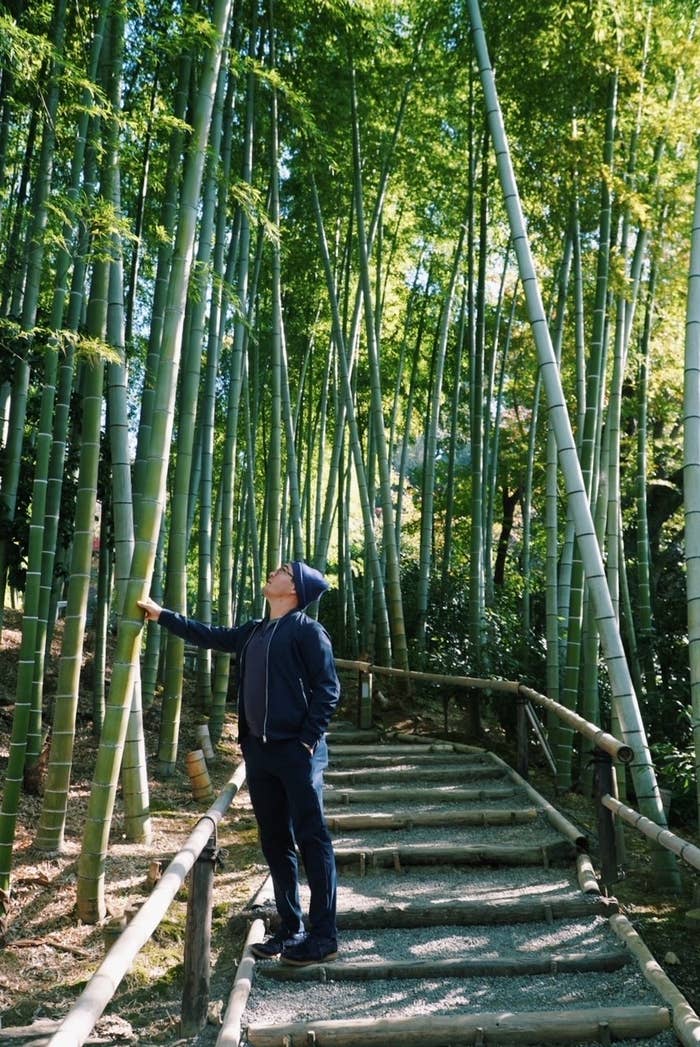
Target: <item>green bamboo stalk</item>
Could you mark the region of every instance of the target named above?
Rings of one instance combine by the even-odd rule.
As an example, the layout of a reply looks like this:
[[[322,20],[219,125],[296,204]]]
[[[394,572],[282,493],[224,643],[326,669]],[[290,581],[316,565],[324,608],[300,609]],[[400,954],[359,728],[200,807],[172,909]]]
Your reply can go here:
[[[687,301],[684,367],[684,502],[685,524],[685,555],[687,574],[687,610],[694,755],[698,811],[700,811],[700,709],[700,153],[699,149],[692,229]]]
[[[485,563],[484,520],[484,411],[485,287],[487,246],[486,201],[488,178],[486,159],[486,141],[482,158],[482,189],[480,199],[480,218],[477,277],[475,287],[473,261],[475,244],[474,237],[474,214],[472,209],[469,219],[468,274],[469,292],[469,354],[470,438],[471,459],[470,464],[470,551],[469,574],[468,627],[472,671],[481,674],[486,672],[485,622],[486,571],[491,572],[491,564]],[[469,195],[473,199],[475,194],[473,165],[469,162]],[[473,132],[470,136],[470,149],[473,149]]]
[[[442,305],[441,318],[436,347],[433,379],[425,437],[423,484],[423,495],[421,507],[421,521],[418,582],[416,602],[416,626],[415,635],[419,651],[425,651],[430,584],[433,567],[434,527],[434,493],[436,471],[437,443],[442,397],[444,369],[449,336],[454,320],[453,314],[459,274],[461,269],[467,218],[467,214],[460,226],[458,240],[455,249],[447,292]]]
[[[181,191],[180,173],[182,169],[185,133],[182,125],[185,119],[190,92],[193,58],[191,47],[183,47],[180,56],[177,82],[173,103],[174,129],[170,139],[165,180],[165,190],[158,222],[164,234],[159,247],[154,285],[145,379],[142,395],[133,484],[135,493],[140,493],[147,464],[151,435],[152,415],[156,394],[155,389],[159,361],[160,345],[166,320],[165,315],[173,253],[173,236],[177,219],[178,195]]]
[[[176,395],[186,294],[193,258],[197,213],[207,143],[224,40],[232,9],[232,0],[216,0],[212,21],[212,39],[201,66],[198,92],[194,109],[191,149],[185,169],[159,364],[148,467],[145,471],[145,486],[139,497],[135,547],[122,618],[118,629],[112,677],[106,708],[105,720],[88,807],[78,868],[77,906],[80,917],[88,923],[103,918],[105,911],[104,884],[105,862],[117,784],[132,697],[136,663],[143,622],[136,603],[148,592],[163,511]]]
[[[530,318],[558,445],[559,457],[573,516],[610,681],[613,702],[619,716],[624,738],[636,754],[631,767],[640,811],[663,826],[666,822],[643,723],[641,718],[608,588],[585,485],[561,384],[560,374],[547,326],[521,208],[477,0],[467,0],[474,42],[511,230],[514,240]],[[654,852],[657,875],[669,883],[678,881],[678,870],[671,855]]]
[[[369,574],[374,581],[376,589],[375,618],[378,640],[378,653],[388,662],[391,656],[388,613],[384,596],[383,579],[374,530],[374,519],[365,464],[363,457],[345,348],[345,344],[322,213],[315,180],[311,178],[312,196],[319,240],[331,309],[334,338],[341,379],[345,410],[345,421],[349,434],[350,446],[358,487],[364,530],[365,552],[370,564]]]
[[[360,269],[365,316],[365,326],[370,372],[371,416],[372,432],[376,447],[382,515],[383,554],[386,561],[386,586],[393,655],[399,668],[408,668],[408,652],[404,619],[399,564],[394,522],[394,513],[382,397],[379,350],[375,333],[372,292],[370,282],[368,246],[365,225],[355,73],[354,66],[351,70],[351,99],[354,169],[354,184]]]
[[[654,660],[654,645],[655,633],[652,603],[650,551],[647,500],[648,468],[648,393],[651,362],[650,358],[651,326],[655,298],[656,266],[652,265],[649,276],[643,330],[640,342],[637,381],[636,515],[637,543],[637,559],[636,619],[638,623],[637,635],[639,640],[641,669],[647,701],[653,702],[656,694],[656,672]]]
[[[112,472],[111,504],[113,508],[116,596],[115,603],[118,622],[122,615],[134,544],[133,496],[131,480],[127,394],[128,378],[125,354],[125,332],[123,258],[119,239],[113,236],[113,259],[110,270],[109,301],[107,320],[107,338],[119,356],[119,363],[109,363],[107,371],[109,432]],[[135,842],[148,843],[152,837],[145,737],[142,713],[142,689],[140,665],[135,666],[133,690],[121,774],[126,839]],[[115,168],[114,203],[117,214],[121,211],[117,140],[114,136],[111,142]],[[113,78],[113,105],[118,107],[121,72],[119,67]],[[124,33],[115,27],[117,47]]]
[[[577,401],[581,421],[577,442],[582,470],[590,505],[596,505],[598,483],[607,351],[607,330],[606,315],[610,260],[610,247],[612,216],[611,191],[605,176],[601,180],[601,194],[595,300],[590,353],[587,366],[579,358],[577,372],[580,383],[585,373],[585,394]],[[579,702],[581,661],[584,649],[581,639],[583,620],[584,565],[582,555],[578,551],[574,554],[570,590],[569,623],[567,634],[566,664],[561,695],[563,705],[575,710]],[[607,171],[612,171],[613,163],[617,99],[617,73],[610,78],[606,118],[603,162]],[[559,786],[566,788],[571,781],[572,769],[568,765],[573,750],[571,729],[560,721],[555,728],[554,746],[559,750]],[[582,358],[584,344],[583,329],[582,285],[577,283],[577,329],[577,345]],[[580,255],[574,258],[578,276],[580,269]],[[581,412],[581,398],[586,408]],[[575,240],[575,253],[578,246],[578,236]]]
[[[42,851],[62,851],[70,780],[88,599],[94,538],[94,525],[100,446],[104,365],[102,360],[95,360],[83,367],[84,385],[79,476],[67,603],[62,651],[59,663],[47,781],[35,844]],[[106,331],[109,260],[95,261],[87,316],[88,330],[93,336],[104,341]]]
[[[178,422],[174,471],[170,504],[170,518],[168,536],[166,591],[168,606],[182,613],[187,613],[187,564],[190,536],[188,522],[191,498],[190,493],[194,442],[200,381],[205,314],[207,303],[216,209],[216,183],[222,132],[225,71],[222,67],[219,73],[216,97],[214,102],[198,244],[195,289],[189,300],[178,399]],[[177,758],[183,687],[184,640],[169,635],[166,650],[157,767],[160,776],[169,777],[175,772]]]

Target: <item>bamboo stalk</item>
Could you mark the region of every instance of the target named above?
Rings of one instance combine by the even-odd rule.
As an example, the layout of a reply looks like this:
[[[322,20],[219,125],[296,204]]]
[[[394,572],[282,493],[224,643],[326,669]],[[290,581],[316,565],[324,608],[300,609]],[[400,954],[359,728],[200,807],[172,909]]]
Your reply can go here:
[[[298,1047],[313,1042],[319,1047],[382,1047],[388,1042],[408,1047],[441,1047],[452,1041],[467,1044],[491,1042],[515,1045],[598,1041],[603,1030],[613,1039],[652,1036],[670,1027],[670,1015],[667,1007],[635,1006],[514,1013],[490,1012],[456,1016],[434,1015],[416,1018],[376,1019],[367,1018],[338,1021],[312,1021],[277,1025],[251,1024],[247,1030],[247,1042],[254,1047]]]
[[[216,1047],[238,1047],[242,1031],[241,1018],[246,1006],[252,986],[255,968],[255,958],[251,950],[251,946],[263,940],[265,933],[265,925],[261,919],[255,919],[252,924],[245,941],[242,957],[237,969],[232,989],[216,1043]]]
[[[356,662],[336,658],[336,665],[340,668],[353,669],[391,676],[400,676],[427,682],[439,683],[445,686],[504,693],[516,696],[520,694],[551,712],[593,743],[608,752],[616,759],[626,763],[633,759],[634,751],[629,745],[604,731],[597,725],[586,720],[560,703],[516,681],[493,680],[460,676],[445,676],[376,665],[372,663]],[[433,741],[434,739],[420,738],[419,741]]]
[[[340,831],[351,828],[388,829],[409,829],[415,826],[477,825],[504,825],[530,823],[538,818],[538,811],[534,808],[525,808],[518,810],[494,808],[469,809],[465,808],[445,809],[434,811],[416,811],[406,814],[398,814],[379,812],[356,814],[327,815],[326,820],[330,831]]]
[[[671,1008],[673,1027],[682,1044],[686,1047],[696,1047],[700,1042],[700,1019],[687,1000],[662,969],[628,919],[623,914],[616,914],[610,917],[609,922],[616,934],[635,957],[645,978],[656,990]]]
[[[577,849],[586,851],[588,844],[586,836],[540,794],[514,770],[498,757],[494,755],[494,759],[515,784],[522,788],[531,799],[535,801],[545,814],[553,828],[554,828],[574,844]]]
[[[700,848],[690,843],[631,808],[621,803],[607,793],[600,801],[618,817],[635,828],[656,843],[677,855],[696,869],[700,869]]]
[[[492,958],[484,958],[480,956],[429,960],[391,960],[367,962],[334,962],[330,964],[316,964],[306,967],[295,967],[281,963],[261,966],[260,973],[273,980],[286,981],[369,981],[400,978],[458,978],[488,976],[514,976],[611,971],[619,969],[631,961],[627,949],[594,952],[520,954],[503,955]]]
[[[600,894],[600,888],[589,854],[582,853],[577,856],[577,871],[579,883],[582,891],[593,894]]]
[[[486,925],[552,921],[600,915],[608,916],[618,911],[619,905],[616,899],[599,896],[595,898],[577,896],[558,898],[524,897],[512,899],[476,900],[458,900],[434,904],[386,905],[350,909],[338,912],[338,924],[341,930],[383,928]]]

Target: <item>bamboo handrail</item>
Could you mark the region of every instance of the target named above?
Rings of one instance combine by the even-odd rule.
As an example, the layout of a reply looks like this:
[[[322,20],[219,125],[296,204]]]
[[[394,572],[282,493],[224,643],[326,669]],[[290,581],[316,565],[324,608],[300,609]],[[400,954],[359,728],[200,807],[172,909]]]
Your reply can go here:
[[[674,853],[696,869],[700,870],[700,847],[692,844],[651,820],[606,793],[601,799],[601,803],[615,815],[628,824],[632,826],[661,846]]]
[[[358,660],[336,659],[335,663],[338,668],[356,670],[362,673],[375,673],[381,675],[401,677],[424,682],[440,683],[463,688],[487,690],[510,694],[527,699],[544,708],[558,717],[596,746],[610,754],[613,758],[627,764],[633,760],[634,752],[630,746],[581,716],[552,699],[517,681],[513,681],[445,675],[401,669]]]
[[[684,1047],[696,1047],[700,1042],[700,1020],[688,1001],[666,974],[625,915],[619,913],[610,916],[609,923],[613,930],[634,956],[644,977],[655,989],[671,1008],[673,1029]]]
[[[150,895],[106,955],[104,960],[64,1018],[60,1026],[49,1042],[49,1047],[81,1047],[112,997],[135,957],[154,932],[211,835],[245,781],[245,764],[241,762],[211,807],[202,815],[182,848],[170,863]]]

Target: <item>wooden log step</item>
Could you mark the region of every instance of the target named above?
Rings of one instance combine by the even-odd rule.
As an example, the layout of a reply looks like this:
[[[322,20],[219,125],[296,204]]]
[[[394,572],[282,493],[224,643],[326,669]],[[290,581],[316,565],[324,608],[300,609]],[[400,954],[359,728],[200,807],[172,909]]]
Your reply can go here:
[[[341,727],[335,727],[328,733],[327,738],[328,743],[334,747],[354,748],[358,746],[373,745],[380,742],[380,736],[378,730],[365,729],[361,729],[339,726]]]
[[[457,752],[473,755],[479,755],[490,757],[491,753],[483,747],[465,744],[457,741],[453,742],[433,736],[412,734],[399,731],[390,731],[385,734],[386,741],[395,744],[401,744],[418,748],[424,747],[426,744],[449,745]]]
[[[406,752],[391,753],[386,751],[388,747],[384,746],[378,747],[376,752],[361,752],[365,747],[340,747],[336,746],[330,749],[330,761],[332,766],[354,765],[367,766],[390,766],[402,763],[474,767],[497,766],[493,761],[478,757],[461,755],[452,751],[444,753],[427,750],[426,751],[413,749]]]
[[[520,791],[514,786],[498,786],[467,788],[453,788],[438,785],[434,787],[387,787],[371,789],[327,787],[324,793],[325,806],[345,806],[355,804],[407,802],[446,802],[450,803],[463,802],[480,802],[492,800],[510,799]]]
[[[406,814],[398,814],[379,812],[332,815],[325,816],[330,831],[361,828],[378,829],[409,829],[416,826],[479,825],[507,825],[528,823],[537,819],[539,813],[536,808],[524,808],[516,810],[501,808],[453,808],[445,807],[438,810],[426,811],[414,810]]]
[[[394,979],[437,978],[462,978],[486,976],[530,976],[565,973],[606,972],[618,970],[631,961],[631,954],[625,949],[588,952],[524,954],[514,953],[491,958],[475,957],[423,960],[393,960],[364,962],[338,961],[326,964],[315,964],[305,967],[296,967],[283,963],[258,965],[259,973],[274,980],[287,981],[368,981]]]
[[[439,766],[435,767],[373,767],[360,770],[335,770],[331,768],[325,772],[324,778],[331,785],[361,785],[365,783],[400,781],[415,783],[416,778],[422,782],[437,782],[448,783],[486,780],[507,781],[500,770],[491,766],[465,766],[461,764],[450,767]]]
[[[473,900],[372,906],[338,911],[338,925],[341,930],[416,928],[425,927],[500,925],[535,922],[553,923],[557,921],[602,915],[609,918],[620,910],[616,899],[602,896],[569,895],[558,897],[523,897],[511,899]]]
[[[348,806],[355,803],[388,803],[407,802],[432,803],[445,801],[447,803],[478,803],[489,800],[509,800],[522,792],[514,785],[478,785],[473,788],[455,788],[449,785],[385,785],[378,788],[345,788],[333,785],[326,785],[323,796],[326,806]]]
[[[413,759],[425,755],[453,756],[458,755],[452,743],[427,743],[423,745],[387,744],[344,744],[345,736],[338,736],[331,753],[333,757],[359,757],[363,758],[379,757],[396,758],[396,756],[409,756]],[[459,757],[464,760],[476,762],[489,760],[490,754],[483,753],[463,754]],[[329,735],[329,745],[333,741]]]
[[[575,859],[576,849],[569,841],[563,840],[539,846],[474,844],[458,846],[446,844],[385,846],[376,848],[346,847],[340,846],[333,849],[337,864],[357,864],[361,874],[367,869],[392,867],[399,871],[402,865],[468,864],[519,865],[541,865],[546,867],[555,862]]]
[[[598,1007],[567,1010],[520,1012],[486,1012],[463,1015],[442,1015],[389,1019],[368,1018],[322,1021],[313,1020],[276,1025],[252,1024],[247,1027],[247,1042],[254,1047],[301,1047],[312,1043],[319,1047],[417,1047],[445,1047],[449,1044],[528,1044],[576,1044],[651,1037],[669,1028],[671,1023],[670,1011],[665,1007],[640,1005],[629,1007]]]

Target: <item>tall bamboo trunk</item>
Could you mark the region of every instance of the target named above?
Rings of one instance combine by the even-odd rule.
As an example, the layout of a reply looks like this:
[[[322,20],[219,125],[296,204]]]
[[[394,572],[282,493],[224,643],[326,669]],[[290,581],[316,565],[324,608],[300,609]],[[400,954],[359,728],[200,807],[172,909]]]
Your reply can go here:
[[[583,561],[609,676],[613,700],[625,740],[635,752],[632,770],[640,811],[663,826],[666,822],[643,723],[634,691],[607,583],[583,476],[563,393],[559,370],[549,334],[517,189],[477,0],[467,0],[474,42],[511,230],[514,240],[532,328],[558,446],[559,456]],[[670,883],[678,883],[678,873],[674,856],[659,849],[654,854],[657,875]]]
[[[684,375],[684,474],[685,554],[687,573],[687,606],[690,678],[693,721],[693,738],[696,768],[700,766],[700,157],[699,153],[697,173],[687,300]],[[696,776],[697,806],[700,813],[700,773]]]
[[[134,669],[141,637],[143,619],[136,602],[147,593],[153,568],[164,503],[168,461],[172,433],[186,296],[194,249],[197,210],[216,87],[225,37],[231,13],[232,0],[216,0],[212,21],[212,40],[201,66],[197,99],[194,109],[190,159],[185,171],[160,356],[148,467],[144,474],[146,488],[140,495],[135,545],[123,616],[119,626],[104,725],[88,807],[78,868],[77,904],[81,919],[94,923],[105,915],[104,876],[106,854],[134,682]]]
[[[372,291],[370,281],[368,247],[365,227],[358,114],[354,68],[352,74],[352,114],[355,204],[357,219],[361,279],[366,322],[365,327],[369,360],[370,378],[372,434],[376,445],[382,515],[383,554],[386,562],[386,585],[393,654],[399,668],[408,669],[408,654],[394,520],[394,512],[382,397],[379,351],[374,323]]]
[[[175,462],[170,505],[170,524],[168,534],[166,596],[169,607],[183,614],[187,614],[187,564],[190,536],[189,521],[194,440],[197,416],[204,333],[204,318],[209,289],[209,275],[216,210],[216,179],[222,131],[222,109],[225,80],[224,72],[220,71],[216,98],[214,105],[197,254],[196,286],[189,302],[178,399],[178,419]],[[177,637],[168,636],[165,661],[163,697],[158,750],[158,773],[165,778],[174,774],[177,758],[183,687],[184,641]]]
[[[430,586],[434,560],[434,491],[436,471],[438,429],[439,431],[444,371],[449,335],[453,322],[453,314],[457,283],[462,261],[467,215],[461,226],[452,264],[448,289],[442,307],[441,321],[436,345],[434,370],[429,410],[424,443],[423,495],[421,509],[421,528],[419,552],[419,573],[418,580],[416,637],[419,651],[425,650]]]

